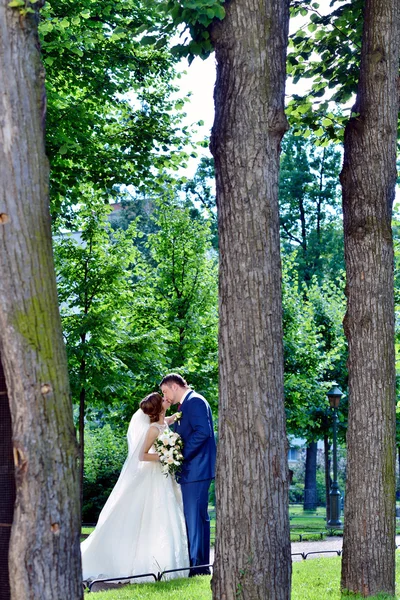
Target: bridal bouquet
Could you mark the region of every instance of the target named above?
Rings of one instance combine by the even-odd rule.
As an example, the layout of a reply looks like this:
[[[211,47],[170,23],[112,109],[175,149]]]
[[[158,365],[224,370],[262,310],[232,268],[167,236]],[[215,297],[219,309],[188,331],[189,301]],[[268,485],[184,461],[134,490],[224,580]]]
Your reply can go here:
[[[155,448],[159,456],[162,467],[162,471],[166,476],[174,474],[180,470],[183,460],[182,450],[183,448],[183,442],[180,435],[168,429],[167,429],[154,441]]]

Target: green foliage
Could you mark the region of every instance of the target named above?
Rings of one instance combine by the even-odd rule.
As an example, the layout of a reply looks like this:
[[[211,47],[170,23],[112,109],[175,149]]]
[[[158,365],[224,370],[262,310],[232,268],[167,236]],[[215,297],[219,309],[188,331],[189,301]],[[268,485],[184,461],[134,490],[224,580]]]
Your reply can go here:
[[[42,10],[39,29],[43,58],[46,69],[46,82],[48,106],[46,124],[46,148],[51,164],[51,200],[53,214],[67,213],[69,206],[80,202],[80,187],[85,184],[102,193],[109,202],[110,195],[117,195],[119,185],[133,185],[139,190],[159,185],[159,179],[165,167],[176,168],[185,162],[187,154],[182,148],[187,142],[187,130],[180,125],[180,113],[184,102],[173,99],[176,89],[172,82],[175,77],[174,60],[167,47],[168,39],[162,39],[161,43],[146,44],[142,33],[152,27],[161,27],[160,14],[155,3],[138,0],[94,1],[86,0],[73,4],[64,0],[50,0]],[[72,220],[75,213],[69,212]]]
[[[210,37],[210,28],[213,23],[224,18],[225,14],[225,10],[223,6],[226,0],[166,0],[165,7],[172,20],[172,28],[178,28],[182,25],[185,25],[185,30],[189,31],[190,37],[186,39],[184,43],[176,45],[171,51],[178,56],[188,56],[190,63],[196,55],[204,59],[208,57],[213,50],[212,43]],[[170,32],[171,25],[165,29]]]
[[[296,435],[301,435],[311,442],[321,438],[330,430],[331,420],[325,394],[328,382],[337,381],[346,389],[346,347],[342,325],[345,310],[344,285],[344,258],[342,226],[339,209],[339,187],[338,182],[340,155],[332,145],[325,148],[316,148],[309,141],[290,133],[284,140],[282,153],[279,191],[283,269],[283,310],[286,408],[288,431]],[[347,406],[343,402],[341,420],[345,419]]]
[[[12,0],[8,3],[8,7],[18,9],[19,14],[21,19],[30,14],[34,14],[39,6],[38,4],[38,0]]]
[[[315,275],[320,282],[327,277],[335,280],[338,270],[344,269],[344,257],[342,224],[340,216],[340,201],[339,174],[341,159],[340,153],[331,145],[325,148],[317,148],[303,138],[290,133],[284,138],[281,162],[279,194],[280,208],[281,236],[284,256],[292,253],[293,249],[298,248],[295,265],[301,281],[309,282]]]
[[[170,197],[159,203],[154,216],[157,231],[147,236],[152,265],[148,272],[149,296],[145,312],[158,320],[159,334],[163,340],[167,370],[180,371],[199,392],[204,393],[210,402],[215,403],[217,396],[217,258],[212,249],[211,240],[210,220],[202,217],[191,204],[174,197]]]
[[[299,134],[316,136],[317,144],[326,145],[331,141],[343,140],[344,126],[348,118],[343,115],[340,110],[331,108],[331,103],[341,105],[347,102],[356,91],[358,80],[360,53],[360,43],[363,19],[362,14],[363,1],[359,0],[352,2],[344,2],[340,0],[333,0],[330,6],[335,7],[328,15],[323,15],[319,10],[319,4],[311,0],[302,0],[291,5],[292,16],[298,15],[309,16],[309,22],[289,37],[289,50],[287,60],[287,72],[295,83],[304,78],[310,79],[310,90],[304,95],[294,95],[288,106],[287,114],[291,125],[295,126]]]
[[[103,426],[92,426],[86,429],[85,436],[85,466],[83,486],[83,496],[82,521],[88,523],[95,523],[101,511],[118,478],[127,454],[126,436],[113,430],[108,423]]]
[[[140,272],[140,256],[132,241],[137,235],[134,222],[127,232],[120,231],[112,234],[107,218],[108,210],[97,197],[87,198],[85,203],[75,215],[75,221],[80,231],[76,234],[58,234],[55,239],[55,255],[60,307],[67,350],[72,394],[74,402],[78,402],[81,392],[85,390],[86,401],[92,406],[102,406],[109,403],[112,398],[118,396],[120,402],[124,401],[130,403],[133,376],[128,367],[117,351],[125,345],[132,301],[132,271]]]
[[[203,156],[200,160],[194,177],[188,181],[184,182],[183,189],[189,199],[196,205],[200,204],[209,219],[212,233],[212,244],[215,250],[218,251],[218,229],[216,208],[215,187],[215,176],[214,161],[213,157]]]
[[[287,269],[283,271],[283,311],[285,378],[285,397],[288,432],[305,438],[310,441],[321,439],[331,425],[326,395],[330,382],[336,380],[344,386],[346,351],[344,333],[341,325],[345,309],[345,302],[343,290],[343,281],[339,279],[336,283],[326,282],[320,285],[315,278],[306,290],[300,286],[295,274],[290,275]],[[345,411],[345,403],[340,409]]]

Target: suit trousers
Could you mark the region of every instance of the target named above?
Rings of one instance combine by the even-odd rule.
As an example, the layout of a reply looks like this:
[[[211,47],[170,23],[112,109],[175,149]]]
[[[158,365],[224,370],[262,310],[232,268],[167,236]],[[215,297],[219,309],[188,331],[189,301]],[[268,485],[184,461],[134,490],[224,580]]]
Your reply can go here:
[[[190,561],[190,566],[194,567],[198,565],[208,565],[210,560],[210,519],[208,513],[208,495],[211,479],[206,480],[181,484],[185,517],[187,530]],[[191,569],[188,576],[210,574],[210,568],[204,568],[202,569]]]

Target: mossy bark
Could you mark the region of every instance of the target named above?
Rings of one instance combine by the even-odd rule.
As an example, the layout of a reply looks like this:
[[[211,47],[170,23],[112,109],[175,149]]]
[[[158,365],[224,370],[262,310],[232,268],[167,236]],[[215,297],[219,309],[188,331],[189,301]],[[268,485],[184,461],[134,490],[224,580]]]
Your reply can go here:
[[[215,120],[212,133],[211,148],[215,161],[220,253],[220,330],[219,337],[220,382],[219,397],[219,436],[216,483],[217,515],[216,554],[212,584],[213,597],[219,600],[287,600],[290,596],[291,567],[288,504],[289,479],[284,405],[280,243],[279,235],[278,185],[280,142],[287,127],[284,110],[285,63],[288,31],[288,3],[277,0],[233,0],[225,4],[226,16],[212,31],[217,63],[217,78],[215,90]]]
[[[397,140],[400,0],[365,0],[361,66],[356,104],[345,132],[344,163],[341,178],[342,183],[347,284],[347,310],[344,325],[349,345],[349,415],[347,439],[348,457],[341,587],[345,591],[357,592],[366,597],[380,592],[395,593],[395,436],[396,425],[395,402],[394,303],[393,292],[393,250],[391,219],[396,179],[396,144]]]
[[[50,219],[48,203],[48,165],[44,148],[45,99],[43,68],[40,59],[36,12],[27,14],[9,6],[9,0],[0,0],[0,80],[1,98],[0,121],[0,349],[6,380],[12,423],[12,437],[15,467],[16,497],[10,541],[9,560],[11,600],[50,600],[65,598],[73,600],[82,598],[79,538],[80,523],[77,450],[69,391],[66,357],[62,337],[52,253]]]

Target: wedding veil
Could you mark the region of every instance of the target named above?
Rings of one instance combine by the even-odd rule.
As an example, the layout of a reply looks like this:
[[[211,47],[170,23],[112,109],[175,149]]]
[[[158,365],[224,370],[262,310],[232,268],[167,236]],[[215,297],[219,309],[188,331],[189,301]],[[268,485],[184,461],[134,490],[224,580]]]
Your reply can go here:
[[[139,408],[134,414],[131,419],[127,434],[128,448],[128,456],[122,468],[119,478],[99,516],[97,527],[105,521],[111,513],[118,500],[128,485],[132,485],[133,479],[137,477],[140,473],[143,463],[139,460],[139,456],[145,441],[146,435],[150,425],[150,418]]]

